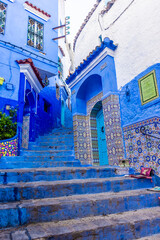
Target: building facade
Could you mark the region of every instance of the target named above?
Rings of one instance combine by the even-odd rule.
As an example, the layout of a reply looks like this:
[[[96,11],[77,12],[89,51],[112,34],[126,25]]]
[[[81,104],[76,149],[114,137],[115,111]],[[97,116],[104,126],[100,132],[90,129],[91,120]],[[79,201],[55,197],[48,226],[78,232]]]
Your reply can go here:
[[[159,121],[160,114],[159,101],[159,74],[160,66],[159,61],[160,51],[158,47],[159,32],[157,28],[159,20],[158,12],[160,7],[158,0],[151,1],[149,0],[144,1],[129,0],[125,1],[121,0],[102,1],[96,3],[84,21],[74,40],[73,49],[75,57],[75,72],[67,77],[67,82],[71,88],[72,96],[72,103],[74,123],[75,147],[76,157],[80,159],[83,163],[97,164],[104,165],[104,164],[117,165],[122,159],[129,159],[130,165],[140,171],[141,167],[152,167],[158,175],[160,172],[160,151],[159,146],[160,142]]]
[[[53,31],[53,27],[58,25],[58,10],[59,6],[58,0],[40,1],[33,0],[29,1],[15,0],[5,0],[0,2],[0,19],[0,50],[1,54],[0,75],[0,111],[7,113],[12,108],[18,107],[17,125],[18,125],[16,140],[16,145],[18,141],[18,147],[28,148],[28,141],[34,141],[39,134],[43,134],[55,127],[61,127],[61,91],[63,91],[62,82],[58,77],[59,64],[58,59],[58,42],[53,39],[58,37],[58,31]],[[6,151],[3,141],[1,141],[1,150],[5,150],[2,155],[11,154]],[[15,151],[12,151],[11,155],[15,155]],[[68,94],[66,94],[64,99],[68,98]]]

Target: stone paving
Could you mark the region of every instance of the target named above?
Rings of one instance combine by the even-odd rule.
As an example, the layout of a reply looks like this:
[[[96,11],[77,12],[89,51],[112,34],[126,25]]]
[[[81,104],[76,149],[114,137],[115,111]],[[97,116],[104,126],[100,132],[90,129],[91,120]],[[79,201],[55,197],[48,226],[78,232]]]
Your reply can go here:
[[[127,240],[132,239],[155,240],[160,239],[160,216],[159,199],[160,193],[146,190],[153,187],[155,183],[145,179],[134,179],[128,176],[120,176],[120,173],[129,173],[127,168],[112,167],[106,166],[102,167],[82,166],[78,161],[73,158],[68,161],[73,162],[73,166],[64,167],[60,159],[58,161],[61,167],[50,167],[50,161],[54,163],[54,158],[48,158],[48,154],[51,154],[50,147],[54,145],[54,148],[60,149],[58,157],[66,148],[68,138],[73,136],[71,130],[60,129],[52,133],[45,137],[39,138],[36,143],[30,145],[29,156],[34,147],[34,157],[30,156],[34,159],[35,164],[27,163],[28,156],[27,151],[23,152],[22,157],[12,158],[17,167],[15,170],[10,159],[5,158],[1,160],[7,168],[1,170],[0,177],[0,240],[64,240]],[[36,165],[36,161],[39,163],[42,159],[43,155],[37,160],[42,147],[47,152],[43,160],[46,159],[45,167],[41,168]],[[68,150],[68,158],[74,156]],[[61,134],[63,139],[63,143],[59,145],[61,141]],[[48,147],[45,140],[48,139]],[[53,155],[56,156],[58,149]],[[54,136],[58,136],[58,142],[56,137]],[[25,163],[22,169],[23,162]]]

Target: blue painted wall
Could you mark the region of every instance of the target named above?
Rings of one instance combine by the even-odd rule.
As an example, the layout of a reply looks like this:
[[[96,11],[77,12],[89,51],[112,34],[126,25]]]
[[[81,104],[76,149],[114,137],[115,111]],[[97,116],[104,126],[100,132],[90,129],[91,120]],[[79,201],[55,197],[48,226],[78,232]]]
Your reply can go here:
[[[61,90],[61,108],[62,110],[62,105],[63,103],[64,104],[64,127],[71,128],[73,127],[73,122],[72,113],[68,107],[67,103],[68,95],[68,94],[65,87],[62,87]],[[62,102],[63,100],[63,102],[62,104]]]
[[[120,92],[120,104],[121,110],[122,126],[129,125],[136,122],[145,120],[146,119],[157,116],[160,116],[160,97],[142,106],[140,96],[140,92],[138,82],[138,80],[153,70],[155,70],[158,88],[159,94],[160,92],[160,65],[159,63],[152,66],[151,66],[137,76],[131,81],[126,85],[124,86]],[[127,86],[130,92],[130,96],[128,99],[126,96],[126,86]]]
[[[44,70],[50,72],[57,74],[57,67],[52,63],[48,61],[43,60],[41,57],[44,57],[57,63],[58,47],[57,42],[52,40],[52,38],[57,36],[57,32],[51,29],[58,24],[58,0],[48,0],[47,2],[44,0],[38,1],[34,0],[30,1],[30,2],[51,15],[51,18],[47,22],[33,14],[25,10],[23,5],[24,1],[18,0],[13,3],[9,1],[5,0],[3,2],[7,4],[7,12],[5,30],[5,34],[0,34],[0,40],[5,41],[32,52],[38,55],[40,58],[20,50],[15,47],[3,44],[4,43],[0,42],[0,53],[1,57],[0,64],[0,76],[5,78],[5,82],[11,82],[14,86],[14,90],[11,92],[6,90],[5,85],[0,89],[0,97],[12,99],[18,101],[19,79],[20,72],[19,71],[19,67],[15,60],[25,59],[31,57],[36,67]],[[36,49],[32,47],[27,45],[28,18],[29,16],[40,22],[44,24],[44,47],[43,54]]]
[[[5,108],[6,105],[10,105],[14,107],[18,106],[17,105],[17,101],[5,98],[0,97],[0,111],[6,112],[4,111],[6,111]]]
[[[37,119],[39,123],[39,133],[42,134],[51,130],[53,128],[62,126],[61,125],[60,121],[61,115],[61,99],[57,100],[56,95],[56,87],[46,87],[40,92],[39,97],[37,113]],[[44,109],[44,107],[45,101],[47,105],[48,103],[47,113]]]
[[[19,137],[21,142],[22,126],[25,101],[25,90],[28,89],[32,90],[33,100],[36,100],[36,90],[31,88],[29,83],[25,82],[25,77],[23,73],[20,73],[20,68],[16,60],[26,59],[31,58],[35,66],[41,74],[43,80],[47,74],[48,79],[55,75],[56,76],[58,72],[58,45],[57,41],[53,41],[52,39],[58,36],[58,31],[53,31],[52,28],[58,25],[58,0],[44,0],[38,1],[34,0],[28,1],[32,4],[51,15],[50,19],[47,22],[39,17],[25,10],[23,5],[25,1],[23,0],[17,0],[13,3],[7,0],[3,1],[7,6],[7,13],[6,18],[5,33],[0,35],[0,53],[1,57],[0,64],[0,76],[5,79],[4,85],[0,86],[0,109],[4,109],[6,104],[14,106],[19,105],[18,121]],[[49,90],[45,88],[39,94],[39,98],[37,101],[37,112],[33,105],[33,107],[30,113],[31,117],[31,140],[35,141],[35,137],[39,134],[42,134],[50,129],[50,128],[59,126],[60,112],[60,101],[56,100],[55,88],[50,88]],[[44,25],[44,47],[42,52],[28,45],[27,44],[28,21],[29,16]],[[50,105],[49,112],[44,111],[44,101]],[[13,86],[13,90],[7,90],[6,85],[9,81]],[[53,97],[48,98],[48,94]],[[52,77],[51,81],[54,81]]]
[[[103,93],[104,97],[107,93],[112,92],[116,92],[117,90],[117,82],[115,68],[114,58],[108,55],[101,61],[87,74],[72,88],[72,92],[76,91],[75,92],[72,96],[72,102],[73,114],[82,114],[86,115],[86,103],[92,98],[98,94],[103,91]],[[106,67],[102,69],[102,66]]]

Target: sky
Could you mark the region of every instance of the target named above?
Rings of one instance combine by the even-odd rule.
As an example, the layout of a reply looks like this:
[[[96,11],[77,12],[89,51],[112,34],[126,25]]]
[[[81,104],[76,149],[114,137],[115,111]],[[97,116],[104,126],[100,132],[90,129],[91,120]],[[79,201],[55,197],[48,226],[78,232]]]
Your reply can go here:
[[[72,44],[73,44],[73,40],[84,20],[97,1],[95,0],[66,0],[66,16],[70,16],[70,35],[68,35],[67,40]]]

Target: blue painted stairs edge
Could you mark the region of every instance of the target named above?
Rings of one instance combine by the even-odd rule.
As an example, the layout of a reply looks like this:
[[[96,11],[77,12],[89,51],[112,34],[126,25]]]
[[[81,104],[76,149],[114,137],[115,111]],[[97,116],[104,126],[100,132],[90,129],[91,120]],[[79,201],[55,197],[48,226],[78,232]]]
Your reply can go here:
[[[75,239],[80,240],[121,240],[136,239],[160,233],[160,203],[158,197],[160,193],[148,191],[147,189],[154,187],[160,179],[156,176],[153,177],[153,182],[147,179],[135,179],[128,176],[130,174],[135,174],[134,169],[114,166],[92,167],[94,166],[75,166],[75,164],[80,162],[69,153],[67,162],[74,165],[73,167],[62,167],[61,164],[65,162],[61,154],[58,156],[49,155],[40,154],[37,150],[37,154],[31,154],[14,158],[2,158],[1,166],[7,166],[14,169],[1,169],[0,174],[0,239],[15,239],[36,240],[41,239],[46,240],[50,239],[59,240],[71,240]],[[65,129],[58,129],[51,132],[48,141],[49,145],[57,142],[51,138],[53,134],[57,134],[61,142],[61,133]],[[41,147],[40,142],[43,138],[46,148],[46,136],[40,137],[36,144]],[[67,141],[67,137],[63,137],[63,142]],[[57,167],[50,167],[54,162]],[[72,135],[71,129],[68,135]],[[24,169],[24,165],[29,167]],[[43,169],[40,165],[44,165]],[[29,152],[32,152],[30,148]]]

